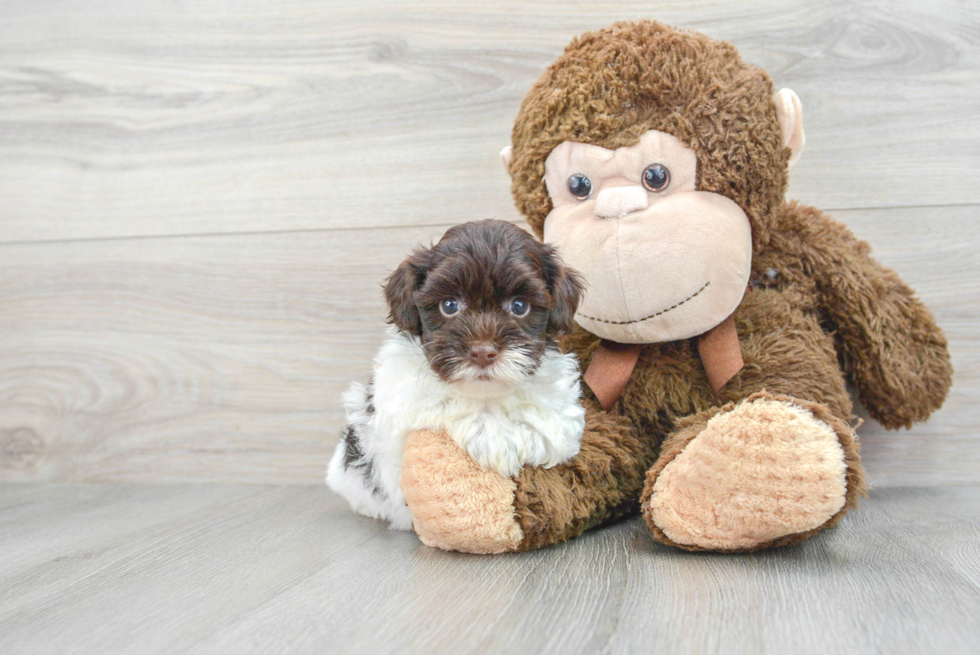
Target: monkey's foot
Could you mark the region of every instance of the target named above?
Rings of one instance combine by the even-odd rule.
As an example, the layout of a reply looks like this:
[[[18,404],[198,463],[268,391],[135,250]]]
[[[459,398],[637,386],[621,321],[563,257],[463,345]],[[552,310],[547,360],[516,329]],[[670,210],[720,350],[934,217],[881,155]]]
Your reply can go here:
[[[443,549],[474,553],[496,553],[534,549],[567,540],[588,529],[636,511],[645,473],[654,459],[655,439],[639,440],[625,419],[587,405],[586,424],[579,454],[567,462],[551,468],[525,467],[516,478],[506,478],[480,467],[446,433],[423,430],[412,433],[406,441],[400,486],[412,515],[414,529],[425,544]]]
[[[682,421],[664,443],[659,458],[649,472],[641,501],[643,515],[656,540],[688,550],[745,551],[796,543],[838,523],[846,511],[857,505],[857,497],[865,492],[864,474],[852,428],[822,405],[788,397],[757,393],[738,403],[700,413]]]

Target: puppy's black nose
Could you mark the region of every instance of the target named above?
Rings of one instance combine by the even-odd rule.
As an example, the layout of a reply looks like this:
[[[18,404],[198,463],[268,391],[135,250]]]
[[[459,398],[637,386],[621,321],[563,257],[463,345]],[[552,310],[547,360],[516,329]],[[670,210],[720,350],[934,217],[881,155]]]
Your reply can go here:
[[[497,348],[491,344],[484,342],[471,345],[469,352],[470,361],[481,368],[485,368],[493,364],[497,356],[498,352]]]

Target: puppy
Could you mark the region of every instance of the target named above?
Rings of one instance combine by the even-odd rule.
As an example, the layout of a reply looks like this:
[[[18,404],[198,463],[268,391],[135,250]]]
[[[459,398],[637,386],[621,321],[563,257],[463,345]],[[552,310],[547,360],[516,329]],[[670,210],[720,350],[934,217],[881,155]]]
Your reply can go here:
[[[409,433],[420,428],[444,429],[480,466],[514,477],[524,465],[551,467],[578,454],[584,422],[577,358],[559,351],[554,338],[570,329],[583,288],[579,276],[562,264],[552,247],[539,243],[518,227],[502,221],[486,220],[455,226],[432,248],[419,248],[387,279],[384,289],[392,329],[375,359],[374,375],[366,387],[355,382],[343,396],[348,424],[328,468],[327,485],[348,499],[356,512],[388,520],[393,528],[410,530],[413,522],[399,486],[404,440]]]

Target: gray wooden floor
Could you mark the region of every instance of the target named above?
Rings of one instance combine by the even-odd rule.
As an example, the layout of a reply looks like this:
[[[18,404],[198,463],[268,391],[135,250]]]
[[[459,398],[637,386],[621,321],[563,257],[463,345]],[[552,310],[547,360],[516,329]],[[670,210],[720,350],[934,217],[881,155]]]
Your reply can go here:
[[[641,522],[633,520],[595,531],[564,545],[527,554],[487,557],[446,553],[423,546],[413,534],[388,531],[378,522],[354,515],[326,489],[299,486],[133,485],[32,484],[0,486],[0,653],[460,653],[483,652],[544,653],[976,653],[980,640],[980,487],[879,490],[837,528],[794,548],[743,556],[689,554],[654,544]]]

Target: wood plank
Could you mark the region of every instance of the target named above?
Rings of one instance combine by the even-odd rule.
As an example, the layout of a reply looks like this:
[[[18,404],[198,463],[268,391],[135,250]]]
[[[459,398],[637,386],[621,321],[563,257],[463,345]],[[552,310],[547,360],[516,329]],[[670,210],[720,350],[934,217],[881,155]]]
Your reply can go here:
[[[466,556],[423,547],[413,534],[388,531],[377,522],[352,514],[342,500],[322,488],[118,485],[31,485],[0,486],[0,517],[13,517],[0,523],[4,543],[22,554],[38,548],[37,556],[0,560],[0,648],[3,652],[374,653],[380,652],[701,653],[968,653],[980,638],[980,487],[878,490],[836,528],[793,548],[741,556],[685,553],[654,543],[640,520],[632,520],[591,532],[564,545],[512,556]],[[159,515],[128,524],[141,504]],[[51,540],[62,523],[64,539]]]
[[[37,3],[20,0],[0,6],[0,242],[149,235],[204,234],[375,226],[434,225],[486,217],[517,219],[497,156],[525,91],[575,34],[623,19],[653,17],[735,42],[748,60],[768,68],[778,85],[794,87],[804,102],[808,147],[794,173],[791,195],[826,208],[980,203],[980,51],[977,47],[980,5],[954,0],[881,0],[856,5],[846,0],[726,3],[718,0],[658,4],[655,12],[620,3],[481,3],[433,2],[422,7],[392,0],[252,2],[213,1],[184,6],[145,0]]]
[[[366,374],[385,327],[379,283],[411,247],[443,232],[432,228],[21,245],[4,247],[0,277],[0,436],[3,478],[156,481],[207,479],[316,483],[322,478],[328,450],[337,439],[343,419],[338,397],[353,378]]]
[[[206,487],[195,485],[168,486],[154,485],[138,491],[124,485],[76,485],[69,487],[54,485],[7,485],[0,488],[0,530],[4,544],[0,575],[0,604],[10,608],[59,590],[67,583],[63,573],[69,570],[79,579],[98,571],[101,565],[92,558],[77,556],[81,552],[105,552],[108,548],[107,535],[122,545],[134,534],[151,533],[161,525],[169,529],[184,516],[198,512],[204,507],[222,506],[232,499],[242,499],[261,492],[261,488],[226,485]],[[51,567],[54,561],[62,561],[65,567]]]
[[[0,245],[0,479],[155,482],[202,481],[317,484],[344,422],[339,397],[351,380],[367,378],[373,353],[383,338],[385,312],[378,284],[412,246],[438,238],[446,226],[278,234]],[[949,334],[956,373],[954,387],[945,409],[910,431],[886,432],[871,421],[861,429],[866,464],[876,485],[980,483],[980,442],[975,428],[980,418],[980,304],[975,281],[980,278],[978,207],[840,211],[837,216],[875,244],[879,259],[898,270],[918,290]]]

